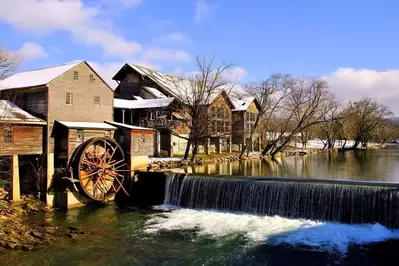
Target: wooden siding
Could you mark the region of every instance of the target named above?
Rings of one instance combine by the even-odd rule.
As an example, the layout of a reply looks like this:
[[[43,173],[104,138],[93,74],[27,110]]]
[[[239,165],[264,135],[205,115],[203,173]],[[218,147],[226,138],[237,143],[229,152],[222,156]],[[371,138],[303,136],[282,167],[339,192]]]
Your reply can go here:
[[[69,129],[68,134],[68,160],[79,145],[87,141],[92,138],[97,137],[102,137],[106,136],[106,131],[104,130],[100,130],[84,129],[83,132],[83,137],[81,141],[77,141],[77,135],[78,129]],[[114,131],[111,131],[111,138],[114,138]]]
[[[232,134],[233,138],[242,138],[244,135],[244,122],[245,116],[243,111],[239,111],[241,112],[233,112],[232,118],[233,128]]]
[[[15,93],[15,104],[24,110],[28,112],[33,115],[45,120],[47,119],[47,90],[48,89],[44,88],[38,91],[36,90],[34,91],[26,92],[23,90],[17,90]]]
[[[220,95],[215,98],[215,100],[209,105],[208,109],[210,113],[212,109],[213,108],[217,108],[217,110],[221,110],[221,108],[222,108],[226,109],[229,113],[228,119],[226,120],[229,124],[229,130],[228,134],[225,134],[224,132],[220,135],[226,136],[231,135],[232,123],[232,110],[231,106],[228,101],[223,95]],[[213,128],[208,128],[208,134],[211,135],[215,135],[214,132],[212,129]],[[214,121],[211,121],[211,125],[212,123]],[[218,133],[217,135],[219,135],[219,131]]]
[[[49,88],[48,119],[48,130],[50,136],[48,146],[48,152],[54,152],[54,132],[52,132],[55,120],[81,122],[98,122],[111,121],[113,117],[113,92],[90,68],[86,63],[83,62],[65,73],[48,84]],[[73,93],[73,105],[66,105],[66,92]],[[100,106],[94,104],[94,97],[100,96]],[[78,80],[74,80],[74,71],[78,71],[79,75]],[[93,82],[90,82],[90,74],[94,75],[95,79]]]
[[[147,155],[151,156],[154,155],[154,131],[144,130],[132,130],[131,133],[131,155]]]
[[[30,126],[16,125],[12,125],[13,131],[13,142],[10,144],[6,144],[4,141],[4,128],[9,125],[0,124],[0,155],[11,155],[15,154],[24,155],[41,154],[43,151],[43,126]]]
[[[115,130],[114,138],[119,144],[122,148],[126,156],[130,155],[131,151],[130,149],[131,147],[131,129],[126,128],[122,127],[118,127],[116,131]]]

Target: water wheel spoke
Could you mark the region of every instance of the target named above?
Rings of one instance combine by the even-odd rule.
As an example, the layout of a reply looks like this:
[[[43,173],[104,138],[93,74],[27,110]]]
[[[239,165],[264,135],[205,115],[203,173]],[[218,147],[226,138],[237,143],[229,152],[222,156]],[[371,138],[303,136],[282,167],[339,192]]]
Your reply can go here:
[[[83,178],[80,180],[84,180],[92,176],[101,172],[102,170],[103,169],[99,170],[88,175],[87,175]]]
[[[113,151],[108,161],[107,160],[107,164],[111,164],[110,163],[113,157],[114,156],[117,149],[117,147],[115,147],[114,146]]]
[[[115,175],[119,175],[119,176],[123,177],[123,176],[115,172],[110,172],[111,175],[115,174],[114,176],[115,180],[119,183],[120,186],[127,196],[129,196],[128,192],[127,192],[120,181]]]
[[[126,163],[123,164],[116,167],[112,168],[112,170],[117,170],[127,165]]]
[[[107,167],[112,167],[117,165],[125,161],[124,159],[121,160],[115,163],[107,165],[109,166]]]

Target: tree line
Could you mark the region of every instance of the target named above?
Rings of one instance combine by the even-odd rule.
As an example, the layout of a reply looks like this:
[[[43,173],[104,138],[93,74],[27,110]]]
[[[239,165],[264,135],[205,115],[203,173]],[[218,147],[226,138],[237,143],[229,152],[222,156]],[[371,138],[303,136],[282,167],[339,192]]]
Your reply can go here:
[[[223,64],[219,66],[214,66],[214,60],[197,59],[198,71],[186,82],[186,86],[179,85],[178,96],[181,104],[177,109],[187,117],[186,124],[190,131],[188,136],[180,136],[187,139],[188,143],[184,157],[187,158],[192,148],[192,160],[198,152],[198,144],[205,138],[210,137],[212,132],[208,130],[215,121],[219,119],[222,108],[218,111],[210,112],[208,106],[215,95],[223,90],[231,97],[252,96],[258,101],[260,108],[253,125],[247,143],[251,143],[256,134],[261,135],[262,154],[274,156],[285,149],[295,140],[300,140],[304,149],[309,139],[320,139],[324,144],[324,149],[332,150],[336,145],[337,141],[343,142],[342,147],[350,149],[367,148],[370,141],[382,144],[396,137],[399,131],[392,119],[393,114],[388,107],[370,98],[364,98],[357,101],[345,102],[336,97],[326,81],[318,77],[297,77],[287,74],[275,73],[263,80],[243,85],[245,92],[237,93],[236,84],[225,78],[233,64]],[[249,145],[243,145],[240,157],[249,153]],[[232,132],[218,132],[227,135]],[[352,140],[351,146],[345,144]]]

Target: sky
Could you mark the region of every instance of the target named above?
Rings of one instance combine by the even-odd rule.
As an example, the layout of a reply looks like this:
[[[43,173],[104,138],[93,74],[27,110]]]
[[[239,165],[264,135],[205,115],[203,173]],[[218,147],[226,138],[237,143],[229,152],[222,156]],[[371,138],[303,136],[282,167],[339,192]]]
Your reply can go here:
[[[354,100],[367,96],[389,106],[395,114],[399,114],[399,0],[251,0],[245,1],[229,0],[0,0],[0,46],[16,53],[24,60],[19,70],[26,70],[67,63],[76,60],[87,60],[113,87],[112,77],[126,62],[138,64],[165,72],[179,75],[196,70],[195,60],[197,56],[215,59],[216,64],[233,63],[234,67],[227,73],[229,77],[242,83],[261,81],[276,72],[305,76],[322,77],[327,80],[332,91],[343,101]]]

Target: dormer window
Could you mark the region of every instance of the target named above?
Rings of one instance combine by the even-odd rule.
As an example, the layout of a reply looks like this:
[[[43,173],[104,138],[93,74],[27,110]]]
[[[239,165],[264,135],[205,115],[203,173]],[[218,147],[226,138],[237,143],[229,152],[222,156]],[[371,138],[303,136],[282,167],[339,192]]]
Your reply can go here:
[[[76,80],[80,79],[79,78],[79,72],[78,71],[74,71],[73,79]]]

